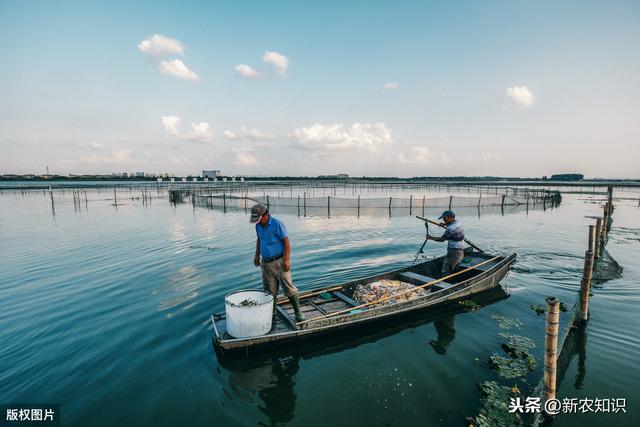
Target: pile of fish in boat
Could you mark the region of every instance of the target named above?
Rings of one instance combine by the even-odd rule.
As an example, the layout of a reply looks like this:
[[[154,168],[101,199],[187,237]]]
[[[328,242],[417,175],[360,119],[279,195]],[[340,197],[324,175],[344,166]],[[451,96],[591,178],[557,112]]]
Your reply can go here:
[[[372,304],[372,307],[387,305],[410,300],[419,297],[426,296],[427,292],[423,288],[418,289],[413,285],[408,283],[396,280],[389,280],[383,279],[371,283],[358,285],[354,291],[353,297],[359,304],[364,304],[384,299],[381,303]],[[416,289],[412,292],[408,292],[412,289]]]

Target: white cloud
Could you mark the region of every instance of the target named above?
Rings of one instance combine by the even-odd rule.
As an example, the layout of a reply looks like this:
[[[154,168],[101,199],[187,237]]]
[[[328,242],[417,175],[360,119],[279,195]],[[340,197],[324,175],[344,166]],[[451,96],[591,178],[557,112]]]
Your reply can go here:
[[[394,90],[398,88],[399,86],[397,82],[386,82],[383,87],[386,90]]]
[[[522,107],[526,108],[530,107],[533,103],[534,99],[533,93],[525,86],[516,86],[506,89],[505,96],[510,99],[518,105]]]
[[[246,64],[239,64],[235,66],[235,71],[238,76],[249,79],[256,79],[262,77],[262,73],[252,68]]]
[[[171,155],[169,155],[168,158],[169,162],[173,165],[178,166],[184,166],[188,164],[189,164],[189,159],[184,157],[179,157]]]
[[[196,82],[200,80],[199,76],[194,72],[189,69],[181,60],[177,59],[166,61],[161,61],[158,67],[160,72],[166,75],[170,75],[179,79],[184,80]]]
[[[98,150],[103,148],[106,146],[102,143],[93,141],[94,142],[83,143],[79,143],[78,146],[81,147],[86,148],[90,148],[96,150]]]
[[[500,159],[500,155],[496,153],[490,152],[484,152],[484,151],[480,153],[480,159],[483,161],[493,161],[498,160]]]
[[[413,146],[407,150],[399,153],[397,157],[399,162],[403,164],[411,164],[426,165],[439,163],[442,164],[446,164],[450,163],[450,160],[446,153],[442,152],[438,153],[430,150],[424,146]]]
[[[139,43],[138,47],[140,51],[153,57],[178,56],[182,56],[184,53],[184,49],[182,44],[180,41],[156,34]]]
[[[201,122],[197,123],[191,123],[192,128],[192,132],[186,135],[186,139],[202,141],[207,141],[211,139],[210,125],[206,122]]]
[[[241,135],[242,135],[246,138],[253,141],[261,141],[274,138],[272,136],[264,133],[254,128],[251,129],[246,127],[247,126],[242,126],[241,131]]]
[[[98,155],[97,153],[93,153],[89,156],[83,157],[80,160],[81,163],[94,164],[137,164],[141,161],[137,161],[132,158],[132,150],[124,150],[116,150],[112,151],[110,155],[102,156]]]
[[[173,137],[184,140],[192,141],[209,142],[212,138],[211,130],[209,123],[205,122],[191,123],[191,132],[185,133],[180,132],[180,127],[181,119],[177,116],[162,116],[162,123],[167,133]]]
[[[228,140],[233,140],[237,139],[237,137],[236,133],[230,130],[226,130],[223,132],[223,136]]]
[[[265,62],[271,64],[274,68],[277,74],[283,77],[287,75],[287,71],[288,67],[290,61],[289,58],[277,52],[273,51],[266,51],[261,59]]]
[[[180,118],[176,116],[163,116],[162,119],[163,126],[165,127],[166,132],[175,137],[179,137],[179,130]]]
[[[232,140],[241,139],[253,141],[262,141],[271,139],[275,138],[272,135],[266,134],[262,132],[255,128],[249,128],[243,125],[238,133],[230,130],[226,130],[222,133],[227,140]]]
[[[253,154],[251,149],[242,147],[243,148],[237,148],[233,150],[236,156],[236,164],[243,166],[252,166],[257,164],[257,161]]]
[[[357,148],[367,148],[374,151],[380,146],[392,144],[391,132],[385,123],[381,122],[379,123],[353,123],[348,129],[342,124],[322,125],[317,123],[309,127],[297,128],[290,136],[301,148],[339,150]]]

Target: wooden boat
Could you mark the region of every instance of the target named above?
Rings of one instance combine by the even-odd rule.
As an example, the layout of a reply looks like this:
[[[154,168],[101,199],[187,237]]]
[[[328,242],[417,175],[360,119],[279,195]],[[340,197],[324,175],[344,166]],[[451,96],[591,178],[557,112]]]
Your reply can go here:
[[[221,354],[238,353],[245,355],[255,352],[329,335],[393,319],[423,310],[433,309],[464,298],[496,287],[507,274],[511,265],[515,260],[516,254],[505,256],[497,256],[475,251],[470,248],[465,251],[465,255],[458,270],[453,276],[442,277],[441,272],[444,257],[436,258],[405,268],[336,285],[327,286],[299,292],[300,307],[307,320],[298,324],[294,319],[293,309],[286,298],[278,298],[277,303],[277,315],[272,330],[266,335],[248,338],[235,338],[226,333],[226,324],[225,313],[211,315],[214,332],[213,342],[216,351]],[[393,303],[364,306],[352,299],[356,286],[384,279],[401,281],[424,287],[427,295],[411,299]]]

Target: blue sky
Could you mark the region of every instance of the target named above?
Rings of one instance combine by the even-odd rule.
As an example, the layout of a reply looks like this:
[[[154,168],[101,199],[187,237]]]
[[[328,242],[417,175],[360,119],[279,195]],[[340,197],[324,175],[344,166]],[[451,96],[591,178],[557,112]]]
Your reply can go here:
[[[443,175],[537,176],[578,171],[590,177],[639,177],[640,140],[640,2],[613,2],[375,2],[282,2],[41,2],[0,0],[0,52],[4,61],[0,71],[0,173],[44,172],[47,165],[54,173],[164,172],[180,174],[198,173],[203,169],[219,169],[228,174],[311,175],[337,173],[402,176]]]

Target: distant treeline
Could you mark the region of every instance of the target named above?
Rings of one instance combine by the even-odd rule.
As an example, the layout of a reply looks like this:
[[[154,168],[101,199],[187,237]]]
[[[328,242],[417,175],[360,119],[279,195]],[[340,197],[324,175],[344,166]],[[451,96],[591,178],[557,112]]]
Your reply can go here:
[[[409,177],[357,176],[351,176],[347,178],[308,176],[242,176],[247,181],[317,181],[350,182],[364,181],[373,182],[441,182],[445,183],[458,182],[478,183],[495,182],[551,182],[555,181],[570,182],[629,182],[638,182],[640,179],[612,179],[600,178],[586,179],[580,174],[560,174],[549,177],[537,178],[484,176],[431,176]],[[124,177],[105,175],[80,175],[74,176],[52,175],[47,176],[39,175],[24,175],[6,174],[0,176],[0,181],[156,181],[158,177],[149,176],[141,177],[130,176]],[[200,176],[188,175],[184,177],[161,177],[165,182],[173,178],[177,181],[186,178],[189,182],[195,177],[202,179]],[[229,175],[226,179],[232,179]]]

